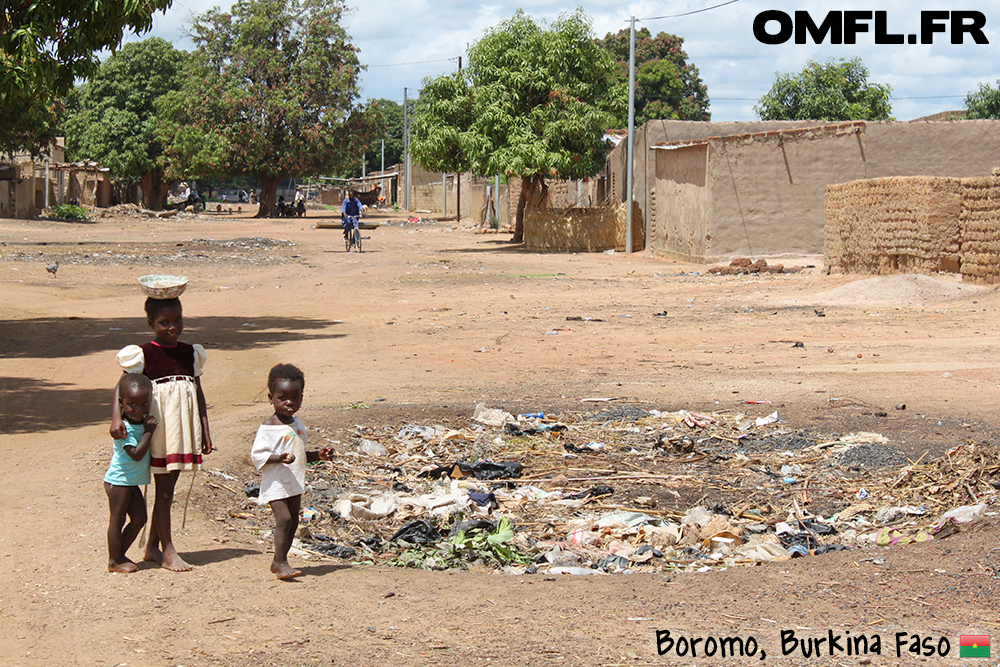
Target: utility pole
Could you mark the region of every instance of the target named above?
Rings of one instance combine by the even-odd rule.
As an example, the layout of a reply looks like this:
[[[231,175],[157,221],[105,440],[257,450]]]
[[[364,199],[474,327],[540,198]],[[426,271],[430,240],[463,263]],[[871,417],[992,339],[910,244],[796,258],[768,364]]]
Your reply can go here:
[[[409,140],[409,130],[408,107],[407,88],[404,87],[404,172],[404,210],[409,211],[410,199],[410,163]]]
[[[633,177],[634,144],[635,82],[635,17],[632,15],[630,23],[629,91],[627,150],[627,168],[626,201],[627,208],[626,217],[626,253],[633,253]]]
[[[461,218],[461,171],[460,169],[456,171],[456,222],[460,222]],[[461,72],[462,68],[462,57],[458,56],[458,71]]]

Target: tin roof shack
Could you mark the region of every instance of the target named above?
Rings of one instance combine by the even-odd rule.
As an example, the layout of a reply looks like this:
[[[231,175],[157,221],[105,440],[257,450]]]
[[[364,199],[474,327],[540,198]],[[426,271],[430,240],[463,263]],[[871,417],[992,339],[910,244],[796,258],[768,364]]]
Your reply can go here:
[[[1000,120],[824,123],[818,121],[731,123],[680,121],[650,121],[637,131],[634,192],[646,222],[647,246],[661,254],[702,262],[718,262],[740,257],[823,253],[824,189],[827,184],[892,176],[918,176],[973,177],[988,174],[997,163],[997,149],[1000,145]],[[608,158],[613,192],[624,178],[623,143]]]
[[[60,136],[49,148],[49,157],[34,157],[25,153],[19,153],[4,161],[0,161],[0,216],[24,219],[35,217],[48,208],[67,202],[75,202],[91,208],[109,206],[112,202],[112,188],[108,173],[108,168],[89,160],[66,164],[64,139]]]

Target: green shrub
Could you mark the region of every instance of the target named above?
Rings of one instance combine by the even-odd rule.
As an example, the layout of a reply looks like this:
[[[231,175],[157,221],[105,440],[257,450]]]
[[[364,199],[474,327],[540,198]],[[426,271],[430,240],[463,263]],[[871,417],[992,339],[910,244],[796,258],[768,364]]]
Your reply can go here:
[[[77,205],[65,203],[57,206],[51,209],[47,217],[51,219],[76,220],[85,221],[90,219],[90,215],[87,209]]]

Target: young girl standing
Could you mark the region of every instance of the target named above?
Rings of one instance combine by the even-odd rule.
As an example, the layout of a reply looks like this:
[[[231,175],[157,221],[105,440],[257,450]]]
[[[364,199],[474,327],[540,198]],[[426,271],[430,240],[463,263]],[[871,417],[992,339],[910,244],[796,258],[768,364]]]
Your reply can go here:
[[[150,532],[144,559],[157,562],[170,571],[187,571],[193,568],[178,555],[172,540],[170,511],[177,479],[181,471],[194,471],[200,469],[203,455],[209,454],[212,449],[205,399],[200,380],[206,355],[203,347],[177,341],[183,330],[182,306],[178,298],[166,299],[148,298],[145,303],[147,321],[155,336],[154,340],[141,346],[131,345],[122,349],[115,358],[126,373],[142,373],[153,382],[152,414],[159,424],[153,434],[150,449],[150,468],[155,482],[155,497]],[[125,437],[117,386],[112,403],[111,435],[115,438]]]

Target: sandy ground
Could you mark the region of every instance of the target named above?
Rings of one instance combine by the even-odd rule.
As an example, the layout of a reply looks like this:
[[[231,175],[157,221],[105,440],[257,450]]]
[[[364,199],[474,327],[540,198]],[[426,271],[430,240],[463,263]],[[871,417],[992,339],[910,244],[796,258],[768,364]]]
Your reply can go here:
[[[984,660],[958,660],[958,634],[991,634],[1000,645],[1000,544],[995,520],[945,540],[884,550],[877,558],[849,551],[726,572],[578,577],[520,576],[365,567],[332,560],[305,563],[305,577],[281,583],[268,574],[269,544],[260,535],[230,530],[214,515],[205,476],[197,476],[184,530],[175,529],[177,544],[195,571],[175,574],[145,564],[137,575],[106,573],[107,508],[100,480],[109,458],[109,398],[118,373],[113,352],[148,339],[136,277],[160,271],[189,275],[183,341],[204,343],[210,355],[204,381],[217,450],[208,465],[245,470],[251,434],[269,413],[263,399],[267,370],[277,361],[299,364],[308,378],[302,421],[323,424],[347,441],[356,426],[467,420],[477,402],[518,412],[581,410],[581,398],[612,398],[662,410],[748,409],[747,400],[768,400],[758,414],[778,409],[790,427],[825,433],[877,431],[913,458],[933,457],[964,441],[996,443],[998,304],[997,290],[964,285],[950,277],[877,279],[823,275],[821,258],[782,259],[796,274],[712,277],[702,267],[639,254],[531,254],[506,242],[509,236],[483,235],[453,224],[385,224],[367,233],[364,253],[346,253],[338,231],[311,228],[317,218],[287,221],[207,216],[168,220],[104,219],[90,224],[0,219],[0,450],[3,456],[0,540],[0,665],[300,665],[327,664],[508,665],[808,664],[1000,664]],[[752,656],[725,658],[657,653],[657,630],[661,638],[737,636],[760,645]],[[881,654],[806,656],[781,637],[803,638],[879,635]],[[912,634],[936,648],[943,637],[952,645],[947,657],[912,654]],[[58,260],[61,268],[51,277],[43,265]]]

